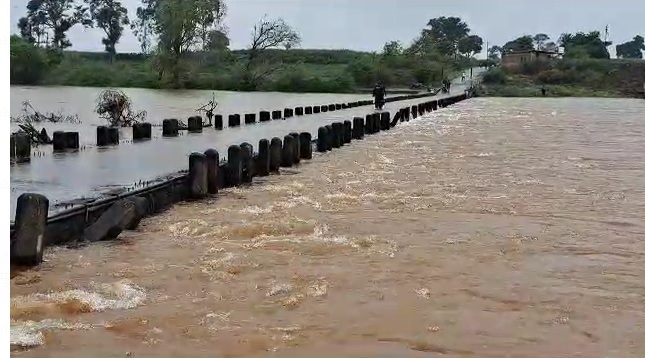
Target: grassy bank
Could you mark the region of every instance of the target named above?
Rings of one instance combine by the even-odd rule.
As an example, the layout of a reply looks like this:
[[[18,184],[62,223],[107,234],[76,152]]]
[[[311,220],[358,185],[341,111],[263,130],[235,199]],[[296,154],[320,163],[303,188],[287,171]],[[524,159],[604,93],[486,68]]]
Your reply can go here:
[[[440,57],[424,58],[402,55],[392,56],[347,50],[323,50],[293,49],[288,51],[280,50],[270,50],[265,53],[263,70],[269,72],[257,87],[251,89],[242,87],[246,54],[244,50],[215,53],[190,53],[181,61],[181,88],[212,90],[248,90],[294,92],[352,93],[372,87],[376,81],[381,81],[390,88],[407,89],[413,84],[420,83],[432,86],[439,84],[443,75],[451,74],[471,65],[469,61]],[[156,57],[139,54],[118,54],[112,63],[105,53],[72,52],[52,53],[23,42],[18,38],[12,37],[11,58],[11,84],[109,87],[168,88],[156,66]]]
[[[565,59],[548,62],[540,62],[528,63],[513,69],[495,67],[489,70],[483,75],[481,83],[478,89],[478,95],[494,97],[531,97],[542,96],[542,88],[546,89],[546,96],[555,97],[616,97],[643,98],[643,81],[645,81],[645,61],[640,60],[592,59]]]

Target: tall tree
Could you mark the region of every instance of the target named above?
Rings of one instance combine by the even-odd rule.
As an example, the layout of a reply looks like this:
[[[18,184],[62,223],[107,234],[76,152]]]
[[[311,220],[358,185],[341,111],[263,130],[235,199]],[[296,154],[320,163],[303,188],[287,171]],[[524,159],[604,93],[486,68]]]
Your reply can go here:
[[[247,57],[243,75],[243,85],[245,89],[252,90],[256,90],[259,86],[264,78],[270,74],[281,68],[282,64],[269,64],[268,61],[264,61],[264,55],[268,49],[283,48],[288,50],[300,44],[301,39],[299,34],[281,18],[275,19],[268,19],[265,17],[255,25],[252,34],[252,40],[247,52]]]
[[[151,1],[143,0],[143,6],[138,7],[136,10],[136,16],[134,20],[131,24],[131,27],[140,44],[141,52],[144,54],[148,54],[151,49],[151,38],[153,35],[153,25],[155,6]]]
[[[427,55],[431,53],[436,52],[436,45],[430,35],[428,29],[422,29],[420,36],[414,40],[411,46],[404,51],[409,54],[418,56]]]
[[[157,49],[158,55],[156,63],[159,70],[160,78],[170,73],[170,81],[173,87],[180,87],[181,64],[184,54],[191,49],[202,40],[200,29],[205,28],[211,28],[217,21],[221,21],[223,15],[221,15],[224,8],[220,0],[142,0],[143,6],[137,10],[137,19],[135,26],[141,39],[150,38],[144,30],[151,29],[151,35],[157,35]]]
[[[460,41],[468,36],[470,32],[468,25],[458,17],[442,17],[430,19],[427,25],[429,28],[424,34],[429,37],[432,41],[436,43],[437,49],[443,54],[449,56],[457,56],[459,52],[458,46]]]
[[[601,39],[601,35],[599,31],[593,31],[588,33],[580,32],[573,34],[565,33],[561,35],[559,41],[562,47],[564,47],[566,57],[585,57],[603,59],[601,58],[609,59],[610,55],[607,49],[607,46],[611,45],[611,42],[606,42]]]
[[[461,39],[458,43],[458,49],[460,53],[465,55],[470,58],[476,54],[481,52],[483,47],[483,39],[476,35],[471,35]]]
[[[222,23],[226,13],[226,6],[224,2],[220,0],[197,0],[197,34],[201,43],[201,50],[205,51],[209,44],[209,37],[213,31],[218,31],[224,34],[224,30],[222,27]]]
[[[550,38],[548,35],[543,33],[540,33],[533,36],[533,40],[535,45],[535,48],[538,50],[542,50],[544,45],[546,41],[550,40]]]
[[[491,60],[495,61],[499,61],[503,50],[502,47],[501,47],[497,45],[493,45],[495,46],[491,46],[488,50],[488,58]]]
[[[207,42],[206,51],[212,51],[219,52],[227,50],[230,44],[230,40],[225,32],[221,30],[214,29],[209,32],[207,38]]]
[[[518,38],[514,40],[507,42],[502,48],[504,53],[508,53],[526,51],[534,50],[533,37],[527,35]]]
[[[398,56],[402,54],[404,50],[402,45],[400,41],[390,41],[385,44],[383,48],[383,56],[388,57],[393,57]]]
[[[109,55],[111,63],[116,58],[116,45],[119,41],[123,32],[124,26],[129,24],[129,20],[126,8],[117,0],[89,0],[89,6],[91,17],[95,22],[97,27],[101,28],[104,32],[105,36],[102,40],[106,51]]]
[[[637,34],[632,40],[616,46],[616,51],[617,57],[621,58],[630,59],[643,59],[643,51],[645,51],[645,39],[641,36]]]
[[[18,27],[23,38],[33,43],[42,44],[43,36],[46,40],[45,46],[50,46],[58,50],[62,50],[72,45],[66,35],[67,31],[77,24],[81,24],[84,26],[92,26],[92,21],[88,13],[87,9],[83,4],[79,4],[74,0],[29,0],[27,3],[27,15],[18,21]]]
[[[554,42],[552,41],[545,43],[543,49],[544,51],[553,52],[559,52],[559,48],[557,44]]]

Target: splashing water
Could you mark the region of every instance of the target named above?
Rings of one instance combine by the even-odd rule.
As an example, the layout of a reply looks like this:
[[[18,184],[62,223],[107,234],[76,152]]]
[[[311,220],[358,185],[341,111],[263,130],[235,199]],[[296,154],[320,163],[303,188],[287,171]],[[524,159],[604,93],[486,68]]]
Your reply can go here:
[[[28,312],[33,311],[43,311],[47,312],[47,308],[55,307],[56,304],[62,304],[73,302],[78,303],[79,311],[75,313],[94,312],[99,312],[107,310],[118,310],[131,309],[144,304],[146,297],[146,290],[126,280],[105,284],[90,283],[90,291],[77,289],[68,291],[15,297],[11,301],[11,307],[12,313]],[[44,344],[43,330],[65,329],[70,330],[89,329],[93,326],[80,323],[68,323],[59,319],[51,319],[47,318],[40,321],[29,320],[25,321],[12,320],[10,330],[11,344],[26,347],[35,346]]]

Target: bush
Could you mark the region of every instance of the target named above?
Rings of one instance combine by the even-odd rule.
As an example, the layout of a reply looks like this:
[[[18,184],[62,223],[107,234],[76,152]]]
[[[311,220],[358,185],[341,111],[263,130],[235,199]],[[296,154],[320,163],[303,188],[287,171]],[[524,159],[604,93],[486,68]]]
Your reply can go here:
[[[31,85],[41,83],[49,69],[49,63],[48,58],[44,50],[35,46],[18,36],[15,35],[10,37],[10,84],[22,84]]]
[[[541,73],[537,75],[535,79],[537,83],[542,84],[557,85],[566,83],[570,80],[564,71],[553,69],[552,70],[548,70]]]
[[[341,73],[333,77],[326,77],[315,74],[308,73],[303,66],[298,66],[285,71],[273,81],[270,81],[263,86],[263,89],[282,92],[299,92],[322,93],[332,93],[351,92],[355,85],[352,78],[343,73]]]
[[[507,74],[505,73],[503,69],[499,68],[492,68],[486,71],[482,77],[482,82],[485,84],[506,84],[508,80]]]

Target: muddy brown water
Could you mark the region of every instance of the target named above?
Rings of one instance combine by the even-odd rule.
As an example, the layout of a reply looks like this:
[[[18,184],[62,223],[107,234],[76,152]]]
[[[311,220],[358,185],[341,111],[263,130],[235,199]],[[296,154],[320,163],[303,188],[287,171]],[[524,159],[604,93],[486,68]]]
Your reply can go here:
[[[137,231],[124,234],[120,240],[74,250],[61,248],[50,249],[41,268],[14,274],[11,283],[11,327],[12,357],[472,357],[645,357],[645,264],[645,140],[645,102],[634,100],[548,99],[474,99],[319,156],[279,175],[259,179],[250,187],[227,190],[215,199],[177,205],[163,214],[145,220]]]
[[[18,117],[22,110],[21,103],[26,100],[41,111],[78,114],[81,124],[59,123],[39,123],[36,128],[46,128],[50,136],[56,130],[79,131],[81,150],[77,152],[52,153],[52,145],[34,148],[31,162],[10,166],[10,215],[13,220],[17,197],[26,192],[35,192],[47,196],[50,201],[50,212],[64,209],[66,203],[82,197],[98,197],[112,191],[130,187],[137,182],[154,180],[162,176],[187,168],[187,157],[192,152],[213,148],[219,151],[221,158],[225,157],[228,146],[246,141],[256,146],[259,140],[264,138],[281,137],[290,132],[309,131],[315,136],[318,127],[334,121],[351,119],[355,116],[364,116],[374,111],[372,106],[364,106],[342,110],[242,126],[219,131],[206,127],[201,134],[183,133],[178,137],[162,138],[161,125],[164,118],[180,118],[184,120],[189,116],[196,114],[194,110],[215,97],[219,104],[216,113],[222,114],[226,124],[228,114],[257,113],[261,110],[281,110],[286,107],[305,106],[347,102],[370,99],[368,94],[317,94],[297,93],[198,91],[194,90],[172,91],[141,89],[122,89],[133,100],[135,110],[147,110],[147,121],[157,126],[153,127],[152,140],[132,143],[132,128],[122,128],[120,132],[121,143],[117,146],[96,147],[96,127],[106,123],[93,112],[101,88],[11,86],[11,116]],[[419,99],[388,103],[384,110],[395,111],[401,107],[419,103]],[[431,99],[461,94],[470,85],[470,81],[455,85],[451,94],[440,94]],[[17,131],[18,123],[11,123],[11,131]],[[482,70],[476,69],[476,74]]]

